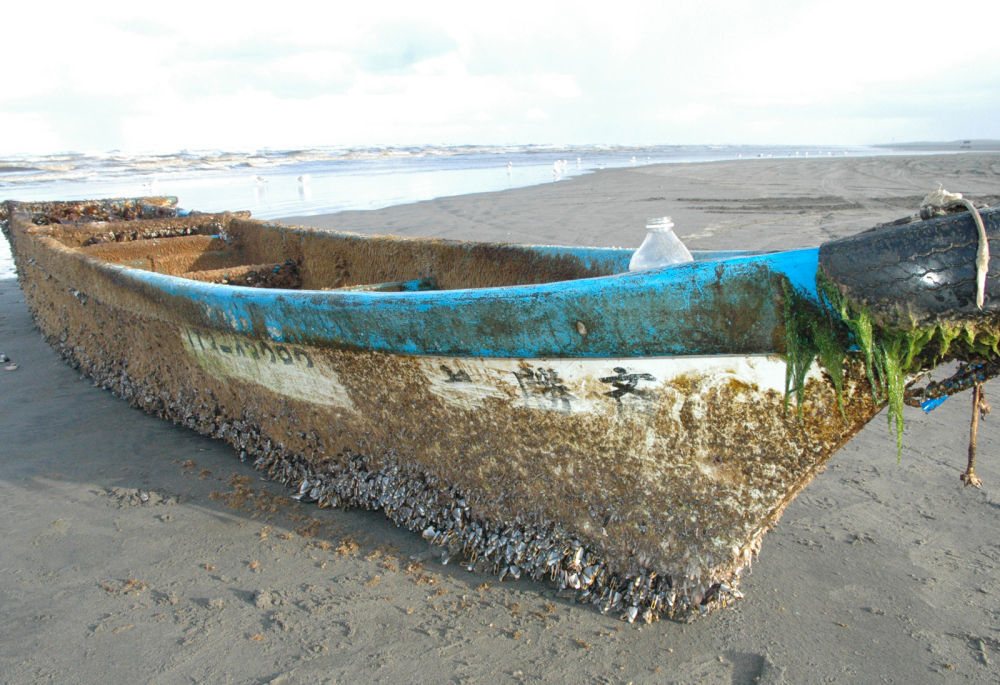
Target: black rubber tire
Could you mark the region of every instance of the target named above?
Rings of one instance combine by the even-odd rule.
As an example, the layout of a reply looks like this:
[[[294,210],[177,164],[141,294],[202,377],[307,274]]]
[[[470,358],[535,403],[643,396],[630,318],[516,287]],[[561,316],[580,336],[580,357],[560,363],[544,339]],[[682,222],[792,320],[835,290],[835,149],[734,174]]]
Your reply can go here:
[[[850,301],[867,306],[877,322],[884,326],[906,329],[942,323],[952,324],[1000,313],[1000,208],[980,211],[988,237],[990,256],[984,306],[981,312],[976,305],[976,272],[975,261],[979,240],[978,232],[973,219],[967,211],[901,225],[883,225],[856,235],[823,244],[819,251],[819,269]]]

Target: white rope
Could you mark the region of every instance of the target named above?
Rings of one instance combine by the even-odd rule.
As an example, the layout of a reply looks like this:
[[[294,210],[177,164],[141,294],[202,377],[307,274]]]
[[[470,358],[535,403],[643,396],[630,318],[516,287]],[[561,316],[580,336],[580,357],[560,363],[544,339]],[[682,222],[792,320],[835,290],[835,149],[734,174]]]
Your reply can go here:
[[[920,206],[945,210],[955,207],[963,207],[970,212],[978,230],[979,239],[976,260],[976,276],[977,286],[976,301],[978,309],[982,309],[985,298],[985,290],[989,261],[989,248],[988,239],[983,221],[978,210],[973,203],[966,199],[959,193],[951,193],[941,187],[925,197]]]

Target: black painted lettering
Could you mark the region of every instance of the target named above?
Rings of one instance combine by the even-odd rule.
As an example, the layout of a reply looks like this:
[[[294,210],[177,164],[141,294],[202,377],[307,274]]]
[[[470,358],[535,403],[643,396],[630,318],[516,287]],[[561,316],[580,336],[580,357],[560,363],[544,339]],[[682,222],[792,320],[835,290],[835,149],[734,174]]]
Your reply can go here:
[[[546,369],[541,367],[534,369],[526,366],[514,373],[528,401],[537,398],[543,398],[548,400],[550,408],[568,413],[572,410],[571,401],[578,399],[570,393],[556,371],[551,368]]]
[[[604,393],[605,396],[613,398],[618,404],[622,404],[622,397],[631,396],[646,401],[654,400],[655,396],[651,391],[637,387],[640,381],[655,381],[655,377],[648,373],[628,373],[624,367],[616,367],[612,370],[617,374],[599,379],[603,383],[610,384],[614,389]]]
[[[276,363],[276,357],[274,352],[272,348],[268,344],[264,342],[259,343],[260,350],[262,354],[266,351],[270,355],[270,359],[271,363]]]
[[[466,371],[460,369],[459,371],[453,372],[447,365],[441,364],[440,368],[447,376],[445,382],[450,383],[471,382],[471,378]],[[516,371],[514,375],[518,375]]]

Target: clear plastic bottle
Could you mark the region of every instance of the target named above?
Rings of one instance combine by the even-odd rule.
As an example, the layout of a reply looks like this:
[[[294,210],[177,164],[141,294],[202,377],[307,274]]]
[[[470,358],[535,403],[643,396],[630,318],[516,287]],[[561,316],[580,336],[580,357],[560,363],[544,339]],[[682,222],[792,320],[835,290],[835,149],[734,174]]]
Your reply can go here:
[[[653,269],[693,261],[691,253],[676,235],[673,230],[674,225],[670,217],[647,219],[647,236],[639,248],[632,256],[629,265],[629,271],[639,271]]]

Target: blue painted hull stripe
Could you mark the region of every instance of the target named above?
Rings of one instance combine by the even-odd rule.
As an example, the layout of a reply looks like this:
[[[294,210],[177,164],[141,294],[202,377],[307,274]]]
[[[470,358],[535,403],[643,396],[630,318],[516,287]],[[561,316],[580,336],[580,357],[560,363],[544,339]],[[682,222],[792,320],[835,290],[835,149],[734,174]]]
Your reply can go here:
[[[782,323],[779,302],[783,279],[807,296],[816,299],[817,247],[785,252],[703,260],[654,271],[523,286],[401,293],[275,290],[206,283],[119,266],[108,266],[171,311],[199,312],[189,323],[284,342],[405,354],[508,357],[608,357],[762,353],[775,352],[775,329]],[[597,249],[587,258],[619,261],[632,251]]]

